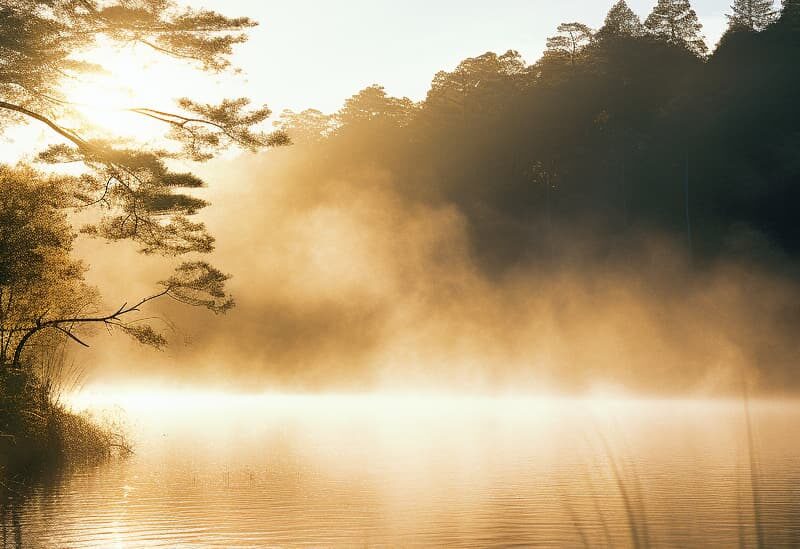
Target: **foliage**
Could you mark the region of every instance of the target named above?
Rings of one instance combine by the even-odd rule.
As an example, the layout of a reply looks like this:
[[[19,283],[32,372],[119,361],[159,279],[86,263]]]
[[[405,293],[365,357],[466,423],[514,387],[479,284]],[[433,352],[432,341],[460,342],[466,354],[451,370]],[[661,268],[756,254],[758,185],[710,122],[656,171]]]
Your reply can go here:
[[[566,59],[571,65],[575,65],[579,60],[582,53],[592,41],[593,37],[593,32],[589,27],[580,23],[575,22],[560,24],[557,29],[558,34],[547,39],[547,49],[545,55]]]
[[[192,260],[180,265],[161,292],[106,314],[98,311],[96,293],[83,282],[84,266],[70,257],[74,230],[64,208],[81,208],[81,218],[90,220],[80,231],[112,241],[125,240],[136,242],[143,253],[171,256],[211,252],[215,241],[203,224],[190,218],[208,204],[190,193],[205,183],[193,174],[172,171],[172,160],[203,162],[233,145],[252,151],[289,143],[284,131],[267,132],[257,128],[272,114],[266,106],[252,106],[247,98],[226,99],[215,105],[180,97],[171,111],[142,107],[128,109],[132,113],[164,124],[164,145],[158,147],[128,142],[89,129],[75,130],[68,123],[80,117],[75,105],[66,100],[65,85],[80,78],[87,72],[105,69],[82,60],[91,49],[115,44],[134,45],[196,65],[199,70],[214,72],[230,69],[233,46],[244,41],[255,22],[246,17],[230,18],[208,10],[182,7],[175,0],[121,0],[101,3],[95,0],[7,0],[0,9],[0,128],[29,122],[45,125],[60,140],[39,153],[38,160],[46,164],[80,163],[86,168],[80,175],[68,177],[47,176],[25,167],[0,169],[0,238],[4,241],[0,257],[0,336],[2,364],[20,365],[21,351],[35,340],[57,332],[82,344],[79,334],[82,325],[114,326],[143,343],[162,346],[165,339],[150,327],[122,319],[153,299],[165,297],[224,313],[233,303],[223,289],[227,277],[206,263]]]
[[[783,5],[780,20],[782,23],[788,26],[792,26],[795,30],[800,26],[800,0],[783,0]]]
[[[699,56],[705,55],[708,49],[700,33],[702,28],[695,11],[691,8],[689,0],[658,0],[657,4],[646,20],[645,25],[649,32],[671,44],[683,47]]]
[[[597,33],[597,38],[603,40],[610,39],[616,37],[624,37],[641,36],[645,33],[645,29],[640,19],[630,8],[624,0],[619,0],[611,9],[607,15],[604,24]]]
[[[344,105],[335,117],[340,125],[352,125],[379,120],[385,120],[397,126],[402,126],[408,122],[409,114],[413,108],[413,103],[407,98],[395,98],[388,96],[382,86],[373,85],[364,89],[354,96],[346,100]]]
[[[748,257],[761,262],[800,258],[800,239],[791,205],[797,202],[800,177],[797,98],[800,90],[796,61],[800,55],[797,31],[783,19],[760,32],[731,33],[713,54],[704,59],[694,43],[698,29],[686,3],[658,4],[656,14],[681,8],[676,22],[687,26],[672,39],[651,17],[652,35],[620,1],[590,42],[586,33],[578,56],[551,53],[529,66],[513,51],[500,55],[491,52],[462,61],[454,70],[438,72],[423,103],[405,106],[401,117],[394,102],[383,97],[367,118],[350,116],[350,106],[378,89],[353,96],[332,127],[324,115],[292,119],[292,134],[316,136],[303,151],[291,151],[314,176],[344,179],[368,166],[393,175],[394,188],[412,201],[451,206],[464,215],[475,259],[488,273],[500,274],[521,266],[544,269],[568,261],[620,258],[633,264],[645,235],[665,235],[682,243],[698,269],[723,257]],[[571,23],[561,30],[579,29]]]
[[[777,13],[774,8],[774,4],[773,0],[735,0],[731,7],[732,13],[727,16],[729,23],[731,29],[741,29],[758,32],[763,30],[775,21]]]
[[[84,265],[70,257],[75,236],[63,210],[70,200],[63,189],[69,187],[71,178],[42,176],[31,169],[0,167],[0,362],[5,364],[15,355],[29,330],[54,318],[77,318],[96,305],[96,293],[83,282]],[[65,325],[56,329],[70,330],[69,323]]]
[[[55,361],[55,367],[43,368],[37,372],[6,370],[0,372],[0,487],[4,487],[10,476],[25,479],[67,462],[85,464],[97,463],[114,455],[125,456],[132,451],[125,439],[124,430],[119,424],[109,423],[100,427],[92,417],[70,413],[60,402],[60,385],[56,376],[69,376],[67,372],[58,370],[64,366],[63,346],[56,346],[52,352],[39,353],[39,358],[46,363]]]
[[[293,144],[299,145],[312,144],[316,144],[326,137],[333,130],[334,124],[333,117],[322,112],[316,109],[307,109],[299,113],[286,109],[281,114],[278,120],[272,123],[277,127],[281,129],[291,140]]]

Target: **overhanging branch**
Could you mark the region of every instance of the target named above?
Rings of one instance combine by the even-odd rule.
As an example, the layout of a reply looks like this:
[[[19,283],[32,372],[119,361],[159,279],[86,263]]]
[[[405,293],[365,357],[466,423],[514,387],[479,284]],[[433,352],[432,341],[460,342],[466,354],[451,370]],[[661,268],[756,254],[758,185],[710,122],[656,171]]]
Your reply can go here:
[[[37,120],[45,124],[58,134],[67,139],[79,147],[81,150],[90,151],[95,149],[89,143],[76,134],[61,126],[49,118],[45,116],[21,106],[15,104],[0,100],[0,108],[16,112]]]

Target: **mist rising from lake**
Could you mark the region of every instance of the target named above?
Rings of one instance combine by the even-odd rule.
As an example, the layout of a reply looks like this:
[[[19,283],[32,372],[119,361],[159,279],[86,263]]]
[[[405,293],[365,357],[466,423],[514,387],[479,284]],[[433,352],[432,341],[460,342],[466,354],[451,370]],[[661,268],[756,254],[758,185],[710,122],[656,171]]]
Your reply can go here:
[[[2,518],[9,546],[16,528],[26,546],[108,547],[427,546],[500,546],[515,543],[555,546],[688,546],[725,547],[756,544],[753,497],[743,403],[735,400],[635,400],[419,395],[232,395],[184,392],[103,392],[74,398],[76,406],[90,405],[96,409],[124,408],[137,453],[127,461],[73,471],[58,482],[38,487],[22,501],[8,500]],[[800,511],[793,488],[800,479],[799,442],[790,436],[800,417],[800,404],[788,401],[761,401],[752,404],[757,449],[761,526],[770,546],[788,545],[800,539]]]

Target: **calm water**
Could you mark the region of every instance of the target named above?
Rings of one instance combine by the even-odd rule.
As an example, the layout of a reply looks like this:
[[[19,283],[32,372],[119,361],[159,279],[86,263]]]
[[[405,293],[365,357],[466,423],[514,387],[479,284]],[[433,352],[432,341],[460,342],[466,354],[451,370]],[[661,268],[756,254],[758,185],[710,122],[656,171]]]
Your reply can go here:
[[[106,398],[105,406],[117,400],[127,413],[138,453],[127,461],[78,470],[34,489],[24,500],[6,504],[2,518],[4,547],[47,547],[284,547],[451,546],[455,547],[528,546],[619,546],[716,547],[755,546],[757,540],[743,407],[740,402],[660,401],[587,401],[417,397],[231,397],[183,394],[144,396],[129,394]],[[759,460],[761,526],[767,547],[800,545],[800,440],[796,437],[800,405],[791,402],[753,403],[753,416]]]

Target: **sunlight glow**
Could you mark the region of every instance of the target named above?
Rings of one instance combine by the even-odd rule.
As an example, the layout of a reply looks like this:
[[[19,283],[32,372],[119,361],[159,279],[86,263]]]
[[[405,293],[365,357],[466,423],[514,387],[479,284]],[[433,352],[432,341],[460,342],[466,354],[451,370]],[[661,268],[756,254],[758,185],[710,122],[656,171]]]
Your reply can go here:
[[[164,58],[141,46],[115,47],[101,43],[81,58],[104,68],[102,72],[81,74],[78,78],[63,82],[66,99],[83,118],[74,122],[88,127],[93,132],[113,133],[115,137],[145,141],[155,139],[164,133],[164,125],[141,115],[130,112],[130,109],[145,107],[163,110],[175,110],[174,99],[192,89],[194,98],[211,88],[207,77],[188,64]]]
[[[401,417],[460,417],[472,415],[552,418],[575,410],[588,411],[601,416],[635,410],[645,403],[651,407],[659,401],[667,408],[678,405],[683,408],[713,406],[725,401],[721,399],[664,399],[640,398],[629,395],[606,395],[595,393],[581,397],[553,395],[492,395],[445,393],[399,393],[387,392],[365,393],[284,393],[272,392],[247,394],[185,389],[157,389],[131,386],[127,388],[96,385],[65,396],[64,402],[78,411],[117,408],[135,415],[161,414],[168,412],[207,410],[214,415],[256,409],[267,411],[297,413],[319,417],[332,414],[340,416],[360,415],[366,412],[386,418]]]

